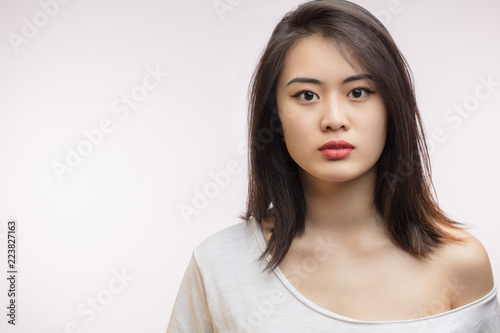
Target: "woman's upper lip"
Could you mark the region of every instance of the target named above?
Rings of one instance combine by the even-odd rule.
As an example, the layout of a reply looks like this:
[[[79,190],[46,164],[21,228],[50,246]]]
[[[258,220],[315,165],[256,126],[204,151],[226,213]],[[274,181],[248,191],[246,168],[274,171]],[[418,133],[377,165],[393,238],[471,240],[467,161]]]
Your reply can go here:
[[[330,141],[324,144],[320,147],[319,146],[319,150],[330,149],[350,148],[354,149],[354,146],[347,142],[342,140],[338,140],[340,141]]]

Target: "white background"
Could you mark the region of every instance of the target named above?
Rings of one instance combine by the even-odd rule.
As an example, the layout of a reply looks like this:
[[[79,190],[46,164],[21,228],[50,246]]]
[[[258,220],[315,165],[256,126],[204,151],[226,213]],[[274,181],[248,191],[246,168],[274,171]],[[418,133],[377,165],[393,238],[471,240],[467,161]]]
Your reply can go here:
[[[237,223],[245,207],[247,171],[245,148],[248,85],[259,56],[280,18],[303,1],[265,0],[233,0],[232,10],[219,15],[210,0],[173,1],[75,0],[63,5],[44,23],[41,4],[33,0],[0,0],[0,240],[2,277],[6,275],[6,236],[8,219],[18,219],[18,302],[16,327],[6,324],[7,280],[0,278],[0,332],[165,332],[184,271],[194,247],[209,235]],[[499,2],[492,0],[464,1],[397,0],[356,0],[384,21],[411,66],[416,80],[417,97],[427,133],[441,129],[447,138],[431,147],[433,175],[440,205],[454,219],[468,223],[489,252],[497,284],[500,280],[500,221],[499,166],[500,83]],[[223,171],[231,160],[238,171],[200,213],[184,219],[178,210],[182,204],[191,206],[196,193],[213,181],[210,174]],[[75,149],[85,141],[84,131],[95,130],[107,118],[114,128],[59,181],[52,164],[65,162],[69,149]],[[113,112],[112,103],[120,103],[122,94],[138,93],[149,68],[170,73],[126,116]],[[498,86],[467,115],[451,123],[442,117],[454,105],[473,101],[476,88],[489,76]],[[20,37],[35,15],[39,27],[17,47],[11,41],[13,33]],[[123,271],[130,278],[121,284],[113,275]],[[92,299],[97,299],[98,311],[91,308]]]

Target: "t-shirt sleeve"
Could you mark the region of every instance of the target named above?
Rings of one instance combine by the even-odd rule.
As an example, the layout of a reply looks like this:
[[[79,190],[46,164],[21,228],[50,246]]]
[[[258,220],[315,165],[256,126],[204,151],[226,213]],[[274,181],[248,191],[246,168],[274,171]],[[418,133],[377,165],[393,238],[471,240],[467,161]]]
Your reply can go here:
[[[167,333],[173,333],[196,332],[204,333],[213,332],[213,328],[212,321],[207,302],[204,283],[193,251],[193,254],[183,277],[172,312],[169,324],[167,329]]]
[[[480,315],[479,319],[476,323],[476,326],[472,332],[496,333],[500,332],[500,305],[496,297],[492,302],[489,302],[488,306],[484,309]]]
[[[496,292],[484,300],[483,300],[473,305],[469,306],[468,311],[455,320],[457,332],[465,332],[496,333],[500,332],[500,305],[496,296]]]

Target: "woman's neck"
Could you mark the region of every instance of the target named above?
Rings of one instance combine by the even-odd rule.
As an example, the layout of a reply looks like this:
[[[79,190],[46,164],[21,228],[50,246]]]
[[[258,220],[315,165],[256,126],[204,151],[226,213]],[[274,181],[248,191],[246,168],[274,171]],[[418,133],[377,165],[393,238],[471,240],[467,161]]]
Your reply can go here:
[[[374,192],[376,177],[376,170],[375,167],[356,179],[340,183],[328,182],[314,177],[300,169],[300,177],[307,209],[306,213],[305,232],[312,234],[333,233],[350,238],[357,235],[383,232],[384,227],[374,205]]]

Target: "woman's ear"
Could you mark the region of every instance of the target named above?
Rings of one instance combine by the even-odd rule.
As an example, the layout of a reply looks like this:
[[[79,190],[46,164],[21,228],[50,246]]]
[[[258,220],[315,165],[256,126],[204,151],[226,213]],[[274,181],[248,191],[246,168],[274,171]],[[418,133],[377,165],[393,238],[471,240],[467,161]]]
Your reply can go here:
[[[272,109],[272,113],[270,123],[270,125],[272,132],[276,134],[276,135],[283,136],[283,131],[281,122],[279,116],[278,108],[277,108],[275,104]]]

